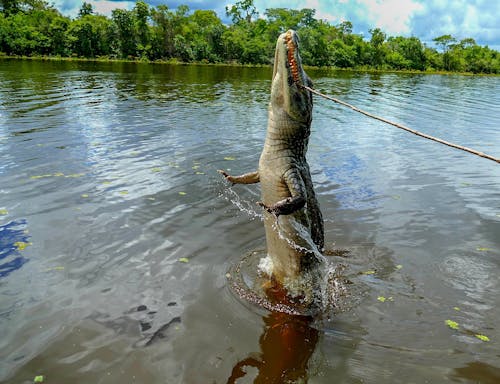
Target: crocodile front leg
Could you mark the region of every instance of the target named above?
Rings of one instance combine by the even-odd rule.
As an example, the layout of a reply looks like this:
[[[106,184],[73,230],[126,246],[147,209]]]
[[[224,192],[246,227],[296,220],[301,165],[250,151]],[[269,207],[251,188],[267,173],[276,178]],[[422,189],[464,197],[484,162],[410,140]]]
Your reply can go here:
[[[258,204],[268,211],[276,216],[283,215],[289,215],[299,210],[305,206],[306,202],[306,188],[299,171],[295,168],[291,168],[283,174],[283,180],[289,191],[291,196],[277,202],[269,206],[262,202],[258,202]]]
[[[259,172],[257,171],[251,172],[237,176],[233,176],[229,175],[226,171],[222,170],[218,170],[218,172],[222,174],[225,178],[225,179],[234,184],[249,184],[258,183],[260,180]]]

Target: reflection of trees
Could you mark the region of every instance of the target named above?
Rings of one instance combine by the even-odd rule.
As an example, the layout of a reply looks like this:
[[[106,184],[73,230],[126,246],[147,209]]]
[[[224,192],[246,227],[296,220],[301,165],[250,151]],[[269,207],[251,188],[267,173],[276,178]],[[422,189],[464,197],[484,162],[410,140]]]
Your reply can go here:
[[[300,316],[277,312],[272,312],[263,318],[265,324],[264,331],[260,339],[261,354],[257,356],[250,356],[236,363],[226,384],[236,383],[237,379],[247,375],[245,367],[255,367],[258,371],[253,383],[272,384],[295,382],[300,379],[307,381],[307,372],[308,362],[314,351],[319,337],[318,330],[310,326],[313,319],[311,316]],[[268,289],[267,294],[272,301],[287,302],[282,290]]]

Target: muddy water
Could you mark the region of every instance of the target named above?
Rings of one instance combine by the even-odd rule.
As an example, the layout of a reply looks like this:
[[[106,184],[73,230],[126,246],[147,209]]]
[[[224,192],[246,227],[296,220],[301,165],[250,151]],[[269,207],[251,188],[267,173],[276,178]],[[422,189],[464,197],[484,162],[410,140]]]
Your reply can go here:
[[[235,173],[252,170],[256,166],[265,134],[271,70],[248,68],[0,61],[0,382],[28,383],[41,374],[48,383],[269,383],[276,377],[312,383],[444,383],[467,382],[495,383],[500,381],[500,167],[494,163],[417,138],[317,98],[308,157],[326,225],[327,247],[343,251],[329,257],[332,264],[342,263],[352,304],[327,321],[268,312],[240,300],[228,287],[226,272],[246,254],[264,248],[264,229],[253,201],[259,200],[258,186],[236,186],[229,190],[215,169],[226,168]],[[500,82],[499,78],[426,75],[371,74],[309,71],[317,89],[411,127],[500,157]]]

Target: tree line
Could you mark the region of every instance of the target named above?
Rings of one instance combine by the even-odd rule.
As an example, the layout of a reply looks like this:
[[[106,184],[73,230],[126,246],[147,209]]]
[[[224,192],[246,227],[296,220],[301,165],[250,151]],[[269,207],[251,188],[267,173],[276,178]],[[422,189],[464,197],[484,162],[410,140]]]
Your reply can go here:
[[[485,46],[478,45],[472,37],[459,40],[450,35],[437,36],[434,41],[437,48],[427,46],[416,37],[389,36],[378,28],[371,29],[369,38],[353,33],[353,25],[348,20],[336,25],[315,18],[315,10],[306,8],[300,10],[281,8],[268,8],[260,18],[252,0],[241,0],[226,9],[226,14],[233,22],[226,26],[213,10],[190,10],[186,4],[170,10],[166,5],[150,6],[142,0],[137,1],[132,10],[114,9],[110,17],[95,13],[91,4],[84,2],[75,18],[63,16],[54,6],[43,0],[0,0],[0,54],[14,56],[49,56],[143,60],[152,61],[159,60],[189,62],[258,64],[272,64],[276,39],[281,32],[291,29],[298,30],[301,42],[301,54],[304,64],[314,66],[392,70],[444,71],[500,74],[500,53]]]

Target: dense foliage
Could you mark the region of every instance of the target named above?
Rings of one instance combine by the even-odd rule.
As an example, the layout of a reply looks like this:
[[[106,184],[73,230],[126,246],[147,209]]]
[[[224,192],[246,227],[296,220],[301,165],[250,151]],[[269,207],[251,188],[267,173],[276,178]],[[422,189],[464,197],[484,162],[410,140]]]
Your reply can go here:
[[[425,45],[416,37],[389,37],[379,28],[370,29],[370,40],[353,33],[353,24],[347,21],[335,26],[315,18],[315,9],[296,10],[281,8],[272,8],[265,11],[264,18],[259,18],[252,0],[241,0],[226,9],[227,16],[232,19],[232,25],[225,26],[215,12],[208,10],[196,10],[192,13],[187,6],[180,6],[173,10],[164,5],[153,7],[140,0],[131,11],[120,9],[113,10],[111,17],[95,14],[90,4],[84,2],[76,19],[63,16],[59,11],[43,0],[0,0],[0,52],[5,55],[43,56],[68,56],[90,58],[98,57],[191,62],[234,62],[246,64],[272,64],[275,40],[278,34],[290,28],[298,30],[301,40],[301,55],[305,64],[316,66],[331,66],[343,68],[375,68],[380,69],[461,71],[477,73],[500,73],[500,52],[479,45],[471,37],[458,41],[450,35],[437,36],[434,41],[439,50]]]

